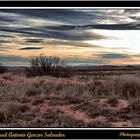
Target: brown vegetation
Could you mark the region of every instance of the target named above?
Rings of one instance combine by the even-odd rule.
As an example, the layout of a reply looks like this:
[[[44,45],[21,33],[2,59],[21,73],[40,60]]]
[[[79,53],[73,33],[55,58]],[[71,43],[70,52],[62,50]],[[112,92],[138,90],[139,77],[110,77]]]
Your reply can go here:
[[[68,66],[66,68],[64,61],[59,58],[60,57],[52,56],[48,57],[41,55],[38,57],[36,57],[31,60],[30,64],[30,68],[28,68],[26,69],[27,75],[28,76],[37,76],[50,75],[58,78],[61,77],[69,77],[70,75],[70,70]]]
[[[139,119],[140,113],[139,109],[140,105],[140,80],[139,71],[131,71],[132,74],[126,72],[126,73],[118,76],[118,69],[115,71],[90,71],[90,76],[88,71],[83,73],[80,76],[76,70],[73,76],[65,78],[58,78],[53,76],[47,75],[42,76],[38,75],[30,77],[26,77],[26,73],[25,75],[19,73],[17,74],[8,73],[0,74],[0,99],[1,97],[0,106],[0,127],[140,127]],[[104,75],[101,74],[104,72]]]

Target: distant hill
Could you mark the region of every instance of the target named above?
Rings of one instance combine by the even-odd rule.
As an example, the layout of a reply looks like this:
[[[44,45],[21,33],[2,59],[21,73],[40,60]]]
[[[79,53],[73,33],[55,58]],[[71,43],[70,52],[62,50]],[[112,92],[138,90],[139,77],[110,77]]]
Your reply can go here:
[[[70,68],[73,70],[140,70],[140,65],[102,65],[98,66],[74,66]]]
[[[7,66],[8,70],[9,71],[16,72],[16,71],[20,72],[24,72],[27,67],[25,66]]]
[[[140,70],[140,65],[104,65],[96,66],[98,65],[94,66],[89,66],[90,65],[86,66],[69,66],[71,70],[77,71],[78,70],[82,71],[87,70],[85,71],[90,70],[95,71],[100,70],[98,71],[103,70],[101,71],[106,70]],[[29,68],[26,66],[7,66],[8,70],[8,71],[17,72],[24,72],[26,68]]]

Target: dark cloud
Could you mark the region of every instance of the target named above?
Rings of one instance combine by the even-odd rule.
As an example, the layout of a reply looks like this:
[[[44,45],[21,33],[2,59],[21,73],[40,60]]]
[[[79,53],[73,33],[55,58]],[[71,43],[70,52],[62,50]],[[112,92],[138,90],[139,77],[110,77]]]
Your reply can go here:
[[[7,19],[6,24],[5,26],[0,26],[0,31],[2,32],[6,32],[10,34],[15,33],[21,34],[23,36],[33,37],[44,38],[48,38],[57,39],[78,41],[81,40],[90,40],[107,39],[107,37],[100,35],[96,34],[92,34],[89,32],[86,31],[88,30],[93,29],[97,29],[118,30],[138,30],[140,29],[140,25],[139,24],[129,23],[117,23],[117,19],[122,18],[121,19],[125,20],[125,18],[129,18],[124,15],[123,19],[118,13],[116,9],[116,12],[115,10],[111,12],[107,10],[90,10],[92,9],[86,10],[61,10],[55,9],[31,10],[27,10],[20,9],[16,10],[10,9],[12,10],[0,10],[2,13],[0,17],[3,21]],[[32,19],[38,20],[43,19],[46,23],[47,24],[40,25],[34,24],[33,20]],[[31,43],[39,43],[43,40],[38,39],[38,40],[25,39],[27,40],[24,42]],[[109,24],[99,23],[104,20],[111,20],[116,22],[115,24]],[[48,25],[47,20],[52,21],[53,21],[53,24],[49,23]],[[10,27],[12,21],[14,22],[14,26]],[[58,22],[62,23],[58,26],[57,22]],[[128,11],[124,11],[124,13],[128,13]],[[12,15],[8,16],[8,13]],[[119,17],[116,18],[116,16],[119,16]],[[20,16],[21,14],[21,18],[19,18]]]
[[[0,35],[0,37],[5,38],[14,38],[14,36],[10,35]]]
[[[17,27],[13,28],[5,27],[0,27],[0,31],[2,31],[12,33],[19,33],[23,35],[25,34],[26,36],[26,34],[29,35],[38,35],[37,31],[35,34],[35,29],[34,31],[32,28],[32,31],[27,31],[23,29],[25,28],[20,27],[22,28],[15,28]],[[34,32],[32,32],[33,30]]]
[[[94,17],[94,18],[98,18],[95,11],[95,14],[92,13],[92,14],[88,12],[86,12],[83,10],[76,10],[64,9],[66,10],[62,9],[39,9],[33,10],[35,9],[31,9],[27,10],[29,9],[24,10],[22,9],[16,10],[10,9],[12,10],[0,10],[3,12],[10,13],[8,12],[12,13],[25,15],[31,18],[31,17],[47,19],[57,21],[59,21],[65,24],[86,24],[85,21],[91,23],[93,23],[91,19]]]
[[[136,24],[130,23],[131,24],[127,23],[129,24],[102,24],[87,26],[85,27],[92,28],[100,29],[113,30],[140,30],[140,24],[134,25]]]
[[[117,59],[126,58],[130,58],[132,57],[126,54],[119,54],[113,53],[109,53],[107,54],[101,54],[100,57],[105,58],[109,59],[107,58],[112,59]]]
[[[108,37],[101,35],[94,33],[90,33],[89,31],[85,30],[77,30],[65,31],[61,31],[60,29],[60,31],[45,29],[40,29],[30,28],[25,30],[25,28],[11,28],[1,27],[0,30],[5,32],[14,33],[18,33],[24,35],[24,36],[35,37],[51,38],[55,39],[70,40],[88,40],[93,39],[91,40],[104,39]],[[35,40],[30,40],[31,43],[35,42]],[[28,42],[30,41],[25,41]]]
[[[87,25],[73,26],[71,25],[67,26],[69,25],[59,26],[49,27],[50,29],[61,30],[61,31],[64,30],[71,30],[78,29],[76,30],[91,29],[99,29],[114,30],[139,30],[140,28],[140,24],[137,24],[130,23],[126,24],[101,24],[91,25]]]
[[[38,43],[43,42],[43,39],[26,39],[25,42],[30,43]]]
[[[20,50],[36,50],[44,48],[42,47],[25,47],[23,48],[18,49]]]
[[[11,22],[15,22],[15,19],[10,18],[6,17],[0,17],[1,22],[5,22],[6,23]]]
[[[0,40],[0,43],[10,43],[10,41],[8,40]]]

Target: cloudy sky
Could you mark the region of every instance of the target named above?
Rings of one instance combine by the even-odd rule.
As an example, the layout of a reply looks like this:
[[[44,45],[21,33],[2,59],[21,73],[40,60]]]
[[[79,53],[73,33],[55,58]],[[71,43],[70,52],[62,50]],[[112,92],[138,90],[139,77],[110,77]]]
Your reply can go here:
[[[64,59],[68,64],[77,65],[86,65],[109,64],[139,64],[140,60],[140,9],[74,9],[66,9],[59,10],[53,9],[39,10],[24,10],[20,9],[16,10],[2,10],[1,8],[0,13],[0,62],[1,62],[7,65],[28,65],[32,57],[37,56],[41,54],[48,56],[58,56]]]

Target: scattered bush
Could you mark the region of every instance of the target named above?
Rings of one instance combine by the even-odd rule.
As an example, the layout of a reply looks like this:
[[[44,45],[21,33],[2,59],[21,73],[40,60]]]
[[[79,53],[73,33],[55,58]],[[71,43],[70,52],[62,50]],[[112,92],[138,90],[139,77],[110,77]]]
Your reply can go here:
[[[48,57],[40,55],[39,57],[36,57],[31,60],[31,64],[30,68],[26,69],[27,73],[27,76],[35,76],[40,75],[38,76],[46,75],[50,75],[58,78],[61,77],[69,77],[70,75],[70,70],[68,66],[67,68],[63,60],[62,61],[59,57],[53,56]]]
[[[1,62],[0,65],[0,73],[4,73],[8,71],[6,70],[8,70],[6,66],[4,66]]]

